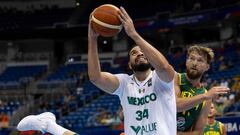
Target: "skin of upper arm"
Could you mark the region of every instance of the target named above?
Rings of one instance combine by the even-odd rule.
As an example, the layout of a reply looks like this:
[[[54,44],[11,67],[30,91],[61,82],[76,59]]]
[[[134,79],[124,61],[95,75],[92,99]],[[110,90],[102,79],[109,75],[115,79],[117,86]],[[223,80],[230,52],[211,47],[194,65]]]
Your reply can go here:
[[[211,100],[207,100],[204,107],[203,108],[201,112],[199,117],[198,118],[197,122],[196,122],[194,127],[194,131],[199,131],[202,135],[204,127],[207,123],[208,113],[209,115],[211,104]]]
[[[161,69],[155,68],[155,70],[158,76],[161,80],[165,82],[169,82],[173,80],[175,76],[175,71],[172,66],[168,63],[165,63],[168,65],[163,69]]]
[[[175,73],[174,82],[174,86],[176,99],[177,111],[177,112],[181,112],[181,108],[179,103],[180,101],[181,96],[181,92],[179,84],[179,74],[177,73]]]
[[[225,128],[224,124],[222,124],[222,133],[223,135],[227,135],[226,132],[226,126]]]
[[[120,83],[120,82],[116,76],[110,73],[106,72],[101,72],[101,74],[99,78],[91,82],[99,88],[106,92],[112,94],[110,93],[114,93],[117,88],[119,87]]]
[[[177,73],[175,73],[174,82],[174,87],[175,91],[176,99],[181,97],[181,91],[179,85],[179,74]]]

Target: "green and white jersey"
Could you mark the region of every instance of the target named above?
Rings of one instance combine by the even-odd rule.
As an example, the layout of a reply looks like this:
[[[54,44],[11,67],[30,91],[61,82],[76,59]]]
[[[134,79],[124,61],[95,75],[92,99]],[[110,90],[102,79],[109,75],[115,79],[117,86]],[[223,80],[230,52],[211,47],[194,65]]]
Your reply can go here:
[[[123,108],[124,118],[124,131],[126,135],[176,135],[176,105],[174,88],[174,84],[173,80],[168,83],[162,81],[158,76],[154,70],[149,75],[144,81],[140,82],[132,75],[130,76],[126,74],[116,74],[116,75],[120,82],[118,89],[113,93],[119,96]]]

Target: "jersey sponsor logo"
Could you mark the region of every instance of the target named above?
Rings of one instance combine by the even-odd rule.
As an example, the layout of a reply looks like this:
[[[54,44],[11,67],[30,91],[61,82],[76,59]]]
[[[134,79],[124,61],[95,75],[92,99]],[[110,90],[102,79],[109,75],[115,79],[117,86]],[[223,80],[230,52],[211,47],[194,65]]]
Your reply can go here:
[[[185,126],[186,121],[184,117],[178,117],[177,120],[177,126],[178,130],[185,130],[184,124]]]
[[[194,95],[190,92],[186,91],[182,91],[181,93],[181,97],[186,98],[194,97],[192,96]],[[201,104],[199,104],[194,107],[196,111],[197,110],[199,109],[199,105]],[[184,110],[183,115],[185,115],[186,111],[185,112]],[[187,115],[189,116],[190,115],[189,111]],[[190,90],[193,91],[193,89]]]
[[[137,134],[135,135],[144,135],[144,134],[152,132],[157,131],[157,124],[155,121],[154,123],[146,124],[148,125],[136,126],[130,126],[132,130]]]
[[[155,93],[151,93],[150,95],[147,95],[141,98],[135,97],[129,97],[128,95],[127,99],[128,97],[128,103],[132,105],[137,105],[137,106],[146,104],[151,102],[152,100],[152,102],[156,101],[157,97]]]
[[[192,93],[186,91],[182,91],[181,93],[181,97],[187,97],[188,98],[193,96]]]

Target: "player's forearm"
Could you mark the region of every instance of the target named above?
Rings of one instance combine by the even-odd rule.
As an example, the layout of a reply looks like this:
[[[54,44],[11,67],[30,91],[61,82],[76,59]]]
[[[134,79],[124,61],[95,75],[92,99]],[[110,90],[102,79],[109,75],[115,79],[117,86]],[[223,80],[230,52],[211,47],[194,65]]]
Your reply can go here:
[[[101,73],[101,69],[99,59],[97,47],[97,41],[94,41],[90,40],[88,44],[88,72],[89,78],[91,81],[95,81],[96,80],[100,77]]]
[[[156,70],[162,72],[160,71],[165,71],[171,67],[168,62],[166,58],[155,48],[151,45],[145,40],[137,33],[136,33],[131,36],[131,37],[135,42],[141,49],[144,53],[144,54],[151,64],[155,69]],[[170,80],[172,80],[172,76]]]
[[[177,106],[177,112],[182,112],[190,109],[201,103],[205,100],[206,100],[206,96],[203,94],[199,94],[201,95],[194,96],[190,98],[186,98],[178,97],[176,98]]]

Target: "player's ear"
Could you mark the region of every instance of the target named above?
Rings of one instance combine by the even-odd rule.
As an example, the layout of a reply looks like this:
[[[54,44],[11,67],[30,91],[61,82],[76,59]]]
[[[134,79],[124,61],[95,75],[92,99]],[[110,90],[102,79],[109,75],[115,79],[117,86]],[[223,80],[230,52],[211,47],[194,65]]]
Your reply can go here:
[[[129,69],[132,70],[132,67],[129,60],[128,65]]]
[[[210,66],[210,64],[207,64],[206,67],[206,71],[209,70]]]

